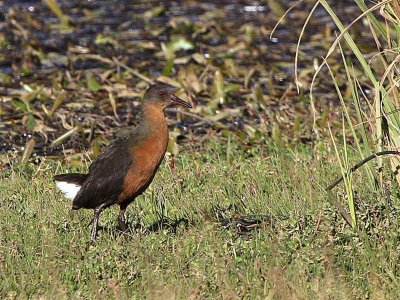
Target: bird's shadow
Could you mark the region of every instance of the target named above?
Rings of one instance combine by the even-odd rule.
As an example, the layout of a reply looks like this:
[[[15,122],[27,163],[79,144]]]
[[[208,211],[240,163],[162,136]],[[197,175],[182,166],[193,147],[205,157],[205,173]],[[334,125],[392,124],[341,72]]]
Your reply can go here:
[[[133,223],[129,222],[127,224],[127,229],[122,231],[117,226],[116,232],[121,235],[130,236],[137,234],[143,235],[147,235],[153,233],[164,231],[171,234],[176,234],[179,229],[186,229],[193,224],[188,218],[182,217],[181,218],[175,219],[166,218],[162,218],[147,226],[140,222]]]
[[[128,222],[126,230],[121,230],[117,227],[111,228],[107,226],[100,226],[98,231],[107,231],[113,235],[122,236],[126,239],[131,239],[138,235],[145,236],[154,233],[161,232],[169,234],[177,234],[179,230],[185,230],[192,226],[196,225],[195,222],[185,217],[182,217],[174,219],[166,217],[161,217],[150,225],[145,225],[142,221]],[[225,211],[215,208],[207,214],[208,216],[204,219],[209,219],[216,224],[218,224],[225,229],[232,229],[240,235],[246,235],[265,227],[269,227],[274,228],[274,224],[276,221],[272,216],[260,215],[257,216],[234,214],[236,216],[228,216]]]
[[[180,228],[187,229],[192,223],[188,218],[183,217],[173,220],[164,218],[160,219],[149,226],[145,229],[149,232],[157,232],[161,230],[165,230],[165,229],[172,233],[176,233],[179,227]]]

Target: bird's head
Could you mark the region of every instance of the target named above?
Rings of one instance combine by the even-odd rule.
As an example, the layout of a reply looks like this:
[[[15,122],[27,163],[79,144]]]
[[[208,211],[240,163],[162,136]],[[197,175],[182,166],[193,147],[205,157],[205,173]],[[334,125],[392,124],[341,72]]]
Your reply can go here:
[[[192,108],[191,104],[185,101],[174,95],[176,89],[168,85],[164,84],[154,84],[149,87],[144,96],[143,101],[143,105],[149,105],[154,106],[163,110],[166,108],[173,106],[181,106],[189,108]]]

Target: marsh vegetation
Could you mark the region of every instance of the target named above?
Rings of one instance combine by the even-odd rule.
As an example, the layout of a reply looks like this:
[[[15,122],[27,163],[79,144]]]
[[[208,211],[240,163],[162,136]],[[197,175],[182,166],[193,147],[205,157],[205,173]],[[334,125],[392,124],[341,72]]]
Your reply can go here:
[[[0,295],[4,298],[130,298],[251,299],[346,299],[353,298],[394,299],[399,293],[399,202],[398,179],[398,157],[379,158],[346,179],[334,194],[351,216],[351,226],[347,225],[322,189],[340,174],[346,175],[351,165],[374,152],[399,148],[400,122],[398,108],[400,7],[397,0],[372,3],[361,1],[274,1],[124,1],[47,1],[0,1],[0,271]],[[179,96],[196,106],[190,111],[173,110],[168,112],[170,133],[168,158],[148,190],[128,211],[129,233],[121,236],[115,229],[114,210],[104,213],[101,222],[104,227],[96,244],[88,248],[87,233],[92,213],[83,211],[69,213],[70,203],[63,200],[50,178],[60,172],[86,171],[89,164],[112,140],[137,123],[137,114],[143,92],[153,82],[163,82],[179,88]]]

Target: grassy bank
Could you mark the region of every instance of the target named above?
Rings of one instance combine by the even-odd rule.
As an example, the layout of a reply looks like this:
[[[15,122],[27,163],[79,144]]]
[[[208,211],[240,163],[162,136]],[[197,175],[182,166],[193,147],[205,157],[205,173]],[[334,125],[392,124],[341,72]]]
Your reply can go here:
[[[101,223],[104,227],[95,246],[87,247],[90,229],[91,211],[69,212],[70,204],[62,198],[51,182],[51,175],[68,167],[52,162],[45,162],[38,167],[33,165],[15,166],[13,170],[3,172],[0,183],[0,270],[0,296],[5,297],[61,298],[78,297],[86,298],[105,297],[142,299],[147,298],[200,298],[302,299],[323,298],[346,299],[358,297],[392,298],[399,294],[398,260],[400,244],[398,230],[400,223],[397,197],[374,191],[363,185],[365,179],[361,173],[354,176],[355,196],[358,205],[359,229],[355,232],[346,227],[318,186],[333,180],[339,171],[333,154],[319,159],[313,157],[310,149],[281,150],[256,147],[249,152],[234,144],[228,148],[212,142],[197,149],[186,149],[178,156],[174,175],[164,163],[151,187],[127,210],[132,231],[124,236],[115,232],[117,209],[109,209],[102,214]],[[234,225],[226,228],[216,221],[220,217],[261,214],[273,216],[272,223],[262,224],[259,229],[245,234],[239,232]]]

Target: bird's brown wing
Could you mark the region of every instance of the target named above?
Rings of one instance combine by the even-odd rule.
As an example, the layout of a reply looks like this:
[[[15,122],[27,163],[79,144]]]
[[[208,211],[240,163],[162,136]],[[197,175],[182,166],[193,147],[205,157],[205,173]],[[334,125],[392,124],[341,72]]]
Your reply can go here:
[[[124,178],[128,170],[132,163],[132,157],[129,151],[129,134],[116,140],[102,151],[100,155],[95,159],[89,168],[88,178],[84,183],[73,201],[73,208],[78,209],[82,207],[87,208],[94,208],[104,203],[108,202],[110,205],[114,203],[123,189]]]

